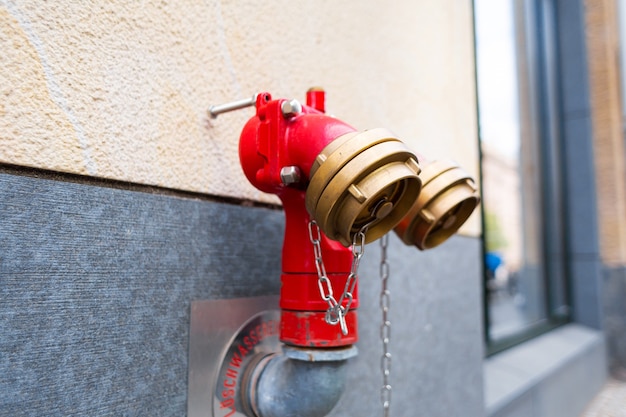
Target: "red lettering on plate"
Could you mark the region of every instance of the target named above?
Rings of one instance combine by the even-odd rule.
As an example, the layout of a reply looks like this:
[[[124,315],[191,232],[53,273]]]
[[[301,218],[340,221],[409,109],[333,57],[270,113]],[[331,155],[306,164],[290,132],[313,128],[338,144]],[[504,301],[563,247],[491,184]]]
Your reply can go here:
[[[238,376],[238,371],[234,369],[228,367],[225,373],[225,377],[236,379]]]
[[[233,408],[235,403],[234,399],[232,398],[230,398],[225,400],[220,403],[220,408]]]
[[[236,412],[234,396],[236,395],[237,383],[240,369],[246,356],[252,351],[257,344],[267,337],[277,335],[279,331],[279,322],[275,320],[270,320],[256,325],[248,334],[244,336],[241,343],[233,347],[229,365],[225,372],[223,383],[224,388],[221,394],[224,399],[220,404],[220,408],[228,411],[223,417],[232,417]]]
[[[241,366],[242,360],[243,358],[238,355],[237,352],[233,352],[233,355],[230,362],[230,366],[234,368],[240,368]]]

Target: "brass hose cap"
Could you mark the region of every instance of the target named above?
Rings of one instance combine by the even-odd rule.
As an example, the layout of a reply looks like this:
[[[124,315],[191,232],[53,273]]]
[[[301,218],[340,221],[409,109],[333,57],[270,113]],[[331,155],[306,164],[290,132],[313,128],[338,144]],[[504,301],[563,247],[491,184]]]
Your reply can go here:
[[[409,212],[395,228],[394,230],[406,245],[416,245],[421,250],[432,248],[442,243],[455,233],[468,218],[478,204],[480,200],[476,186],[472,178],[454,162],[443,160],[441,161],[434,161],[425,166],[420,176],[423,186],[422,191]]]
[[[385,129],[373,129],[363,132],[355,132],[342,135],[326,146],[317,157],[311,169],[309,185],[306,194],[306,208],[312,218],[316,220],[321,230],[331,239],[337,240],[345,246],[351,246],[354,235],[367,225],[366,243],[378,239],[395,227],[412,206],[421,189],[420,170],[416,156],[398,139]]]

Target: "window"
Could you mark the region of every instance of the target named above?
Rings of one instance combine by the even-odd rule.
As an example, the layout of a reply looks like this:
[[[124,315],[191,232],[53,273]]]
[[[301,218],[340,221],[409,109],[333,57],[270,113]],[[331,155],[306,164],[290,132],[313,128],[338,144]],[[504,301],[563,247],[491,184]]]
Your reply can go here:
[[[560,169],[558,150],[559,135],[557,86],[556,77],[558,67],[555,43],[554,3],[547,0],[475,0],[476,56],[482,179],[482,205],[484,225],[485,325],[488,350],[494,352],[526,339],[566,321],[569,315],[564,265],[562,213],[558,186]]]

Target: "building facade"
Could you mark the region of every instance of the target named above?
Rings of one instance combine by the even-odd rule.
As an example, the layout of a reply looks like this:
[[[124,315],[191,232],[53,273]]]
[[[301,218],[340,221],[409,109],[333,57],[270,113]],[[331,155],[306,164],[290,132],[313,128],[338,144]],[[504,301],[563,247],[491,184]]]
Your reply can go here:
[[[360,130],[387,127],[414,150],[433,159],[453,158],[479,182],[483,155],[480,146],[474,4],[470,1],[405,1],[385,6],[369,1],[258,4],[254,2],[51,3],[7,0],[0,5],[0,324],[0,415],[183,415],[187,414],[191,302],[198,300],[230,300],[279,294],[284,217],[277,197],[257,191],[244,176],[238,157],[239,134],[254,110],[244,109],[210,118],[207,107],[267,91],[276,97],[303,99],[306,89],[321,85],[327,92],[327,112]],[[389,251],[392,337],[391,412],[393,416],[576,416],[601,388],[610,367],[617,375],[626,365],[625,252],[624,141],[622,136],[619,67],[611,48],[619,48],[617,24],[602,32],[613,16],[611,1],[556,1],[516,2],[554,22],[552,50],[542,50],[543,57],[554,57],[554,100],[559,110],[550,121],[558,126],[559,176],[550,178],[562,199],[557,230],[542,248],[555,249],[566,278],[567,313],[532,334],[518,333],[498,345],[489,338],[490,309],[481,210],[476,211],[456,236],[437,248],[421,252],[390,235]],[[381,411],[379,246],[369,243],[360,266],[359,355],[348,362],[346,389],[330,416],[370,415]]]

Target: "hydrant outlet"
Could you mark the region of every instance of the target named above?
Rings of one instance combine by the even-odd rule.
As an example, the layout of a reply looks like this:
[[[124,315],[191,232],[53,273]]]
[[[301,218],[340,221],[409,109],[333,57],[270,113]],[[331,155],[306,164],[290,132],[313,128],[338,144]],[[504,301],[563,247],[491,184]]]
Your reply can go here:
[[[445,160],[426,163],[420,176],[423,183],[422,191],[408,213],[395,228],[394,230],[406,245],[416,245],[421,250],[432,248],[442,243],[455,233],[468,218],[480,201],[477,188],[472,178],[454,162]]]

